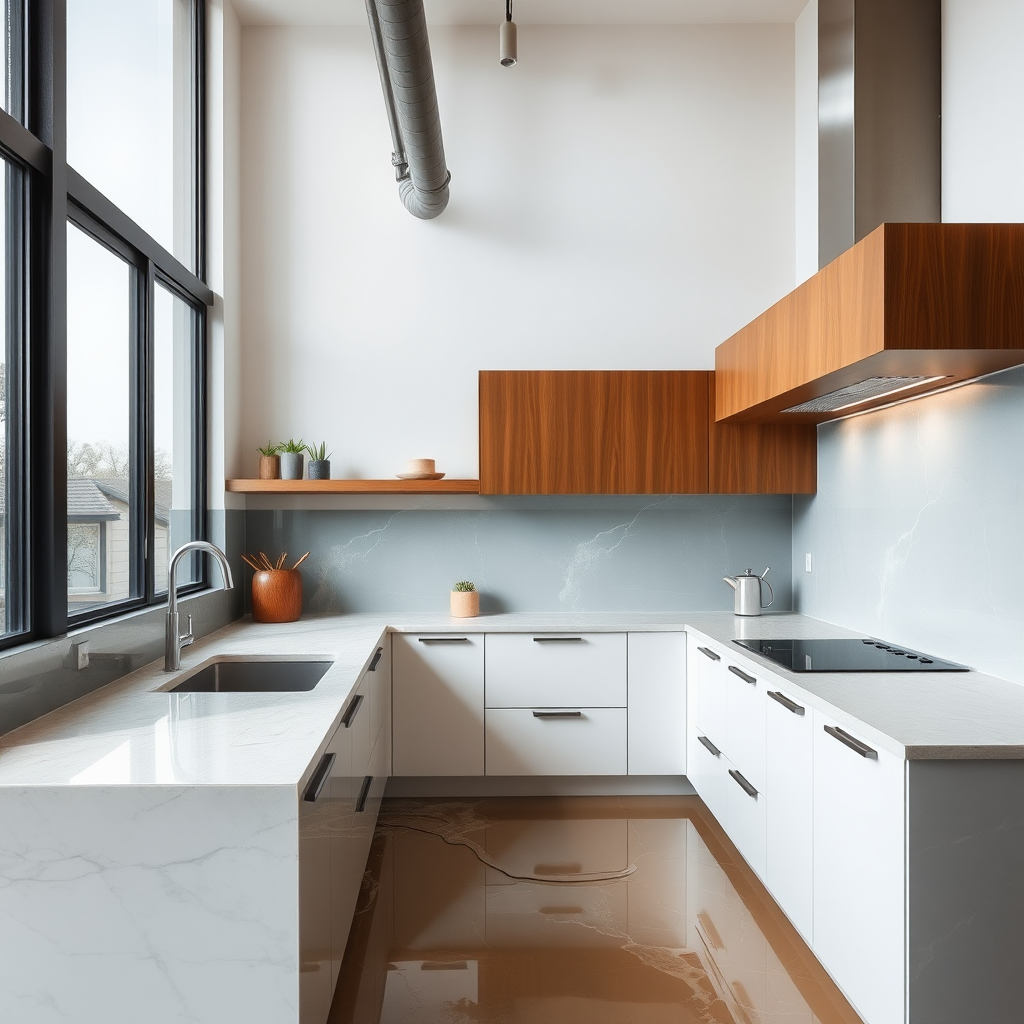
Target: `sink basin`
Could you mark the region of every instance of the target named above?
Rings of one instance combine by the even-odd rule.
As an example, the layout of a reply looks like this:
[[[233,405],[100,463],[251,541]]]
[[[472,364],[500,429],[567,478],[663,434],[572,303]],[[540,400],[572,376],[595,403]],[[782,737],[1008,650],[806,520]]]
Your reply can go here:
[[[176,693],[197,692],[292,692],[312,690],[333,664],[329,661],[225,660],[216,661],[201,668],[167,691]]]

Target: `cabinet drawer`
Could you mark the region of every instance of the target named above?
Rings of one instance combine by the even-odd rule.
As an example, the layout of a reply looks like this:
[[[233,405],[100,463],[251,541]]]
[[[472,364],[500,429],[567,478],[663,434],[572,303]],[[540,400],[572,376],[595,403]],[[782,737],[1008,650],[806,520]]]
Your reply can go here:
[[[766,757],[765,753],[766,715],[765,703],[768,686],[762,674],[747,666],[723,659],[727,693],[727,719],[728,725],[725,750],[732,762],[759,791],[766,792]]]
[[[729,766],[727,770],[728,787],[727,808],[728,834],[748,864],[763,881],[766,874],[767,797],[763,791],[758,791],[749,779],[734,766]]]
[[[689,640],[696,652],[695,662],[697,670],[697,724],[700,729],[716,739],[716,743],[726,742],[727,726],[727,686],[723,661],[721,653],[709,645],[694,639]]]
[[[481,776],[484,769],[484,639],[482,635],[456,632],[451,634],[423,635],[392,634],[393,667],[393,772],[399,776]]]
[[[580,633],[538,634],[487,634],[486,639],[486,704],[488,708],[594,707],[623,708],[627,702],[626,667],[627,649],[625,633],[584,634]]]
[[[609,776],[626,774],[626,708],[585,708],[564,709],[488,709],[485,714],[486,726],[486,774],[499,776],[549,775],[554,776],[587,775]]]
[[[696,735],[697,780],[696,785],[698,793],[710,811],[724,829],[728,829],[728,801],[729,787],[733,785],[727,773],[731,765],[712,739],[699,729]]]

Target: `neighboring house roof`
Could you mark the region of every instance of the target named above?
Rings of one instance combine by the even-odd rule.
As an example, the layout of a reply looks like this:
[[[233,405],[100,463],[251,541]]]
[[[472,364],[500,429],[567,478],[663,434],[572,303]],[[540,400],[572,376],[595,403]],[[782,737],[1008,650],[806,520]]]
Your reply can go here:
[[[94,480],[88,479],[70,478],[67,482],[67,494],[68,520],[74,522],[117,521],[120,515]]]
[[[172,498],[172,480],[156,480],[155,485],[155,518],[157,522],[165,526],[169,523],[170,505]],[[129,505],[128,484],[126,480],[118,478],[99,478],[94,481],[97,487],[108,497],[124,505]]]

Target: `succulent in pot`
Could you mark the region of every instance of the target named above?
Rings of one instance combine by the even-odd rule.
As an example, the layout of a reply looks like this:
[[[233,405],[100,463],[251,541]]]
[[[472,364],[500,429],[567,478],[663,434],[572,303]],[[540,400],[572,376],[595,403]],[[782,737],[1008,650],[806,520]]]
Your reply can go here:
[[[480,596],[473,582],[464,580],[454,584],[450,597],[450,613],[452,617],[475,617],[479,615],[479,600]]]
[[[266,446],[256,448],[260,455],[259,472],[259,480],[279,479],[281,466],[279,451],[279,446],[269,441]]]
[[[304,454],[307,447],[302,440],[296,441],[290,438],[288,441],[279,443],[281,466],[281,478],[287,480],[299,480],[303,479]]]
[[[309,455],[308,476],[309,480],[318,479],[330,479],[330,452],[327,451],[325,442],[318,445],[307,445],[306,450]]]

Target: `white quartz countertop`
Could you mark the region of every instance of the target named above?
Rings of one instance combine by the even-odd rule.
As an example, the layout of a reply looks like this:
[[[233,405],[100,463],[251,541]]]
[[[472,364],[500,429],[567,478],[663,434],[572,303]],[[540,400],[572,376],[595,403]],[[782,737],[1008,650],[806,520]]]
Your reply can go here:
[[[861,636],[837,626],[787,612],[742,620],[728,613],[615,614],[503,614],[467,620],[438,615],[367,614],[315,617],[284,625],[262,625],[243,619],[183,650],[181,672],[167,675],[157,661],[0,738],[0,786],[131,785],[233,785],[300,786],[331,733],[384,632],[535,632],[674,631],[684,628],[731,648],[733,638]],[[1024,758],[1024,686],[976,673],[794,675],[736,646],[736,658],[785,680],[789,692],[855,726],[895,753],[912,758]],[[171,694],[161,690],[216,656],[277,657],[332,661],[332,667],[314,689],[308,692]]]

